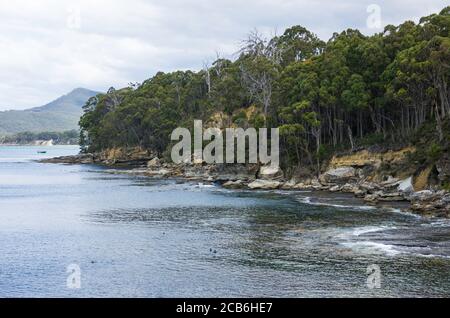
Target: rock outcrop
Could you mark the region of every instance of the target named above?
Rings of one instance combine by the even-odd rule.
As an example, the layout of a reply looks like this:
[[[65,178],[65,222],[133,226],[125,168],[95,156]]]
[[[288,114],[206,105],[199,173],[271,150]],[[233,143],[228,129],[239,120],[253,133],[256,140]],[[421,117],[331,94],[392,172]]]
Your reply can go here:
[[[167,177],[177,177],[192,180],[221,183],[225,188],[234,189],[242,188],[268,190],[278,189],[293,190],[315,190],[351,193],[369,203],[374,204],[381,202],[410,201],[412,210],[418,213],[449,217],[450,203],[450,193],[442,190],[437,190],[427,185],[423,180],[428,180],[431,169],[427,168],[416,173],[401,170],[392,176],[382,165],[395,165],[399,168],[406,155],[411,149],[370,155],[367,151],[359,152],[361,158],[354,154],[345,157],[335,157],[325,172],[318,177],[309,177],[305,173],[302,177],[294,176],[288,180],[284,179],[282,169],[254,164],[175,164],[167,163],[148,152],[137,149],[114,149],[96,154],[86,154],[41,160],[40,162],[74,164],[86,164],[125,165],[131,168],[130,172],[158,178]],[[440,176],[446,176],[446,164],[444,161],[437,169]],[[422,191],[417,191],[419,186],[428,188]]]
[[[443,191],[438,191],[424,190],[411,194],[409,198],[411,202],[411,206],[412,210],[422,214],[444,217],[450,217],[450,193]]]
[[[356,169],[352,167],[345,166],[343,167],[339,167],[334,169],[330,169],[320,176],[319,180],[320,180],[322,184],[343,183],[347,183],[347,182],[352,180],[356,180]]]
[[[239,180],[235,181],[228,181],[223,184],[223,187],[231,189],[236,189],[243,188],[244,186],[244,182],[242,180]]]
[[[270,166],[261,166],[258,173],[258,177],[261,179],[268,180],[280,180],[284,178],[283,172],[280,167],[275,167],[268,165]]]
[[[93,154],[78,154],[80,155],[70,156],[65,156],[53,158],[44,159],[40,160],[40,162],[45,163],[50,163],[71,164],[91,164],[95,163],[94,156]]]
[[[278,189],[282,184],[282,183],[278,181],[275,181],[258,179],[248,184],[248,188],[253,189],[266,189],[264,190]]]
[[[160,158],[156,157],[154,158],[149,161],[148,160],[147,166],[148,168],[152,168],[161,166]]]

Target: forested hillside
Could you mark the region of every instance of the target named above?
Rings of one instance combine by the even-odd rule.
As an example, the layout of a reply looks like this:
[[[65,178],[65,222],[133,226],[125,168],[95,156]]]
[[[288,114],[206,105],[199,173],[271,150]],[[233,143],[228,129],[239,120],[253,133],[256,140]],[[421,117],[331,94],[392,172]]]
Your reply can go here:
[[[79,134],[78,130],[69,130],[71,131],[57,132],[41,132],[37,133],[29,132],[22,132],[12,135],[0,137],[0,145],[4,144],[19,145],[32,145],[40,142],[41,141],[50,141],[57,145],[76,145],[79,140]]]
[[[90,97],[95,96],[98,92],[82,88],[77,88],[49,103],[43,106],[22,110],[13,110],[0,112],[0,136],[4,136],[14,134],[26,132],[31,132],[36,133],[52,131],[57,132],[61,132],[78,129],[78,123],[79,119],[82,114],[82,107]]]
[[[366,36],[352,29],[336,33],[326,43],[301,26],[290,27],[280,36],[268,40],[254,31],[243,43],[235,61],[220,58],[200,71],[180,71],[169,73],[160,73],[140,84],[117,90],[111,88],[108,93],[91,98],[84,108],[84,114],[80,121],[82,145],[90,152],[109,148],[138,146],[156,151],[161,154],[167,151],[172,130],[177,126],[192,127],[193,119],[202,119],[210,125],[223,126],[280,127],[282,159],[283,166],[295,167],[301,165],[320,169],[320,163],[336,151],[356,149],[363,146],[377,145],[414,144],[420,145],[416,160],[423,163],[434,160],[448,153],[450,134],[449,124],[450,108],[450,6],[438,13],[422,18],[418,24],[408,21],[398,26],[387,25],[382,33]]]

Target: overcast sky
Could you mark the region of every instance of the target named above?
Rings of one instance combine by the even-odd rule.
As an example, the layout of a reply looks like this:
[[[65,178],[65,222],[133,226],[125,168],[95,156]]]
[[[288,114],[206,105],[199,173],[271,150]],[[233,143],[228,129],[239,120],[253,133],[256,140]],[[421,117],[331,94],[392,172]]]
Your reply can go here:
[[[125,86],[130,82],[140,82],[154,75],[156,71],[171,71],[179,69],[200,69],[205,60],[213,61],[217,51],[227,58],[236,51],[240,42],[249,31],[256,28],[266,34],[281,33],[287,27],[298,24],[305,26],[324,40],[328,40],[332,33],[351,27],[360,29],[365,35],[381,31],[385,24],[397,24],[409,19],[417,21],[419,17],[440,11],[445,6],[450,4],[450,0],[398,0],[394,1],[326,0],[163,0],[156,1],[145,0],[88,0],[84,1],[44,0],[0,0],[0,110],[21,109],[42,105],[79,86],[104,92],[111,86],[118,88]],[[368,15],[367,11],[369,4],[377,4],[381,10],[381,28],[367,26]]]

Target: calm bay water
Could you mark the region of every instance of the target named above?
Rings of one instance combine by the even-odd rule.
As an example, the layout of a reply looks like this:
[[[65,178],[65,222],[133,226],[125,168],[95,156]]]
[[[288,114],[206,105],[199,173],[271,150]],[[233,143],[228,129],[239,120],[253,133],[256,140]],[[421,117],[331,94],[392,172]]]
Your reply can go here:
[[[151,179],[123,174],[96,166],[72,166],[36,163],[34,159],[77,153],[77,147],[59,146],[55,147],[0,147],[0,297],[201,297],[234,296],[311,297],[450,296],[450,224],[448,220],[423,218],[388,207],[375,208],[364,206],[361,202],[347,195],[333,196],[308,192],[275,192],[231,191],[201,183]],[[81,268],[81,289],[67,288],[67,268],[72,263]],[[381,270],[381,289],[367,288],[367,266],[377,264]],[[37,150],[46,150],[48,154],[38,154]]]

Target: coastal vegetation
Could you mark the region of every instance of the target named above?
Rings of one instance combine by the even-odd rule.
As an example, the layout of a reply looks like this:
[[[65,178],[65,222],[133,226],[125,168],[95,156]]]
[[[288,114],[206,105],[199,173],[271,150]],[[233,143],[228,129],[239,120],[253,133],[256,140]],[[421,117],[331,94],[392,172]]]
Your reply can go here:
[[[195,119],[201,120],[211,127],[225,128],[230,127],[280,127],[281,164],[284,171],[308,170],[312,174],[319,175],[333,156],[343,152],[351,153],[366,149],[391,149],[408,146],[416,150],[407,155],[408,170],[417,171],[429,166],[448,167],[450,139],[450,6],[437,13],[421,18],[418,24],[409,20],[397,26],[387,25],[383,32],[368,36],[355,29],[350,29],[334,34],[326,43],[302,26],[292,26],[281,35],[268,39],[255,30],[243,41],[234,61],[219,57],[199,71],[177,71],[169,73],[160,72],[142,83],[119,89],[110,88],[107,93],[94,96],[85,104],[80,122],[80,142],[85,152],[99,152],[109,149],[138,147],[168,158],[172,144],[170,134],[177,127],[192,127]],[[448,175],[438,182],[443,186],[449,185]]]
[[[57,132],[42,132],[38,133],[28,132],[23,132],[12,135],[5,136],[0,138],[0,144],[21,145],[32,145],[50,141],[54,144],[59,145],[75,145],[79,143],[79,130],[69,130],[71,131]]]

